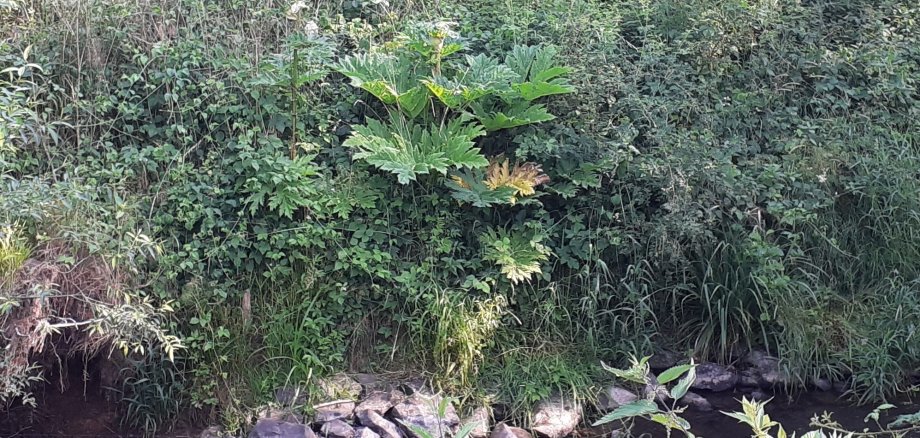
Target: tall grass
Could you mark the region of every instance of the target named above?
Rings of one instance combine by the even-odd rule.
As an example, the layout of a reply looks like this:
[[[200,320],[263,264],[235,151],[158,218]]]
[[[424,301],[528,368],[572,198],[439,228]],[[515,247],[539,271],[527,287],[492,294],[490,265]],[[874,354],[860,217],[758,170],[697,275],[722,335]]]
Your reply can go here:
[[[0,291],[3,291],[10,287],[14,276],[19,269],[29,257],[31,251],[25,240],[21,236],[18,225],[5,225],[0,230]]]

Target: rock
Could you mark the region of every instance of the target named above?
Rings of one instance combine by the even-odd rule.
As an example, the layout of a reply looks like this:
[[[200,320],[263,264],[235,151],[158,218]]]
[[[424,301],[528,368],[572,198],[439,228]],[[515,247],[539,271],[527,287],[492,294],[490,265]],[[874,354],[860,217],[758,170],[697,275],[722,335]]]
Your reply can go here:
[[[751,392],[750,395],[751,399],[757,401],[763,401],[768,399],[769,398],[768,394],[758,389]]]
[[[360,402],[355,409],[356,413],[363,411],[372,410],[382,415],[386,414],[392,407],[404,401],[407,397],[400,391],[395,389],[391,391],[374,391],[367,395],[365,399]]]
[[[647,362],[650,368],[650,369],[659,371],[667,369],[682,363],[688,363],[687,357],[675,352],[667,350],[664,350],[652,355]]]
[[[297,386],[285,386],[276,389],[274,393],[275,398],[275,402],[282,406],[301,406],[305,404],[307,397],[307,390]]]
[[[336,420],[329,421],[323,424],[320,431],[322,437],[335,438],[355,438],[356,434],[354,429],[350,425],[343,421],[338,419]]]
[[[363,387],[363,396],[375,391],[389,391],[395,388],[390,383],[381,379],[377,375],[362,373],[353,375],[354,380],[358,382]]]
[[[248,438],[316,438],[316,436],[309,426],[303,424],[280,421],[272,419],[264,418],[259,420],[255,426],[250,432]]]
[[[781,371],[779,359],[771,356],[764,352],[759,350],[753,350],[745,356],[744,361],[752,367],[755,374],[758,377],[760,386],[767,388],[788,383],[788,377]]]
[[[725,391],[733,388],[739,381],[739,374],[735,369],[712,363],[701,363],[696,368],[696,378],[691,387],[697,389],[709,390],[716,392]]]
[[[407,395],[413,395],[417,393],[421,393],[430,394],[431,392],[428,388],[427,382],[425,378],[421,376],[414,376],[402,382],[398,385],[398,389]]]
[[[562,438],[572,433],[577,426],[581,418],[581,408],[576,403],[567,401],[559,396],[554,396],[538,403],[534,413],[531,428],[537,434],[545,438]]]
[[[325,403],[314,406],[315,415],[314,420],[320,424],[336,420],[341,420],[350,421],[353,417],[355,409],[355,403],[352,401],[344,400]]]
[[[489,429],[491,413],[491,408],[482,406],[477,408],[467,417],[460,421],[461,428],[471,424],[475,424],[475,426],[468,435],[473,438],[486,438],[489,434]]]
[[[813,386],[822,391],[827,392],[833,390],[833,385],[830,380],[823,378],[813,378],[812,381]]]
[[[371,410],[366,410],[357,414],[358,420],[362,425],[367,427],[381,438],[402,438],[402,434],[397,426],[384,418],[381,414]]]
[[[355,434],[355,438],[380,438],[380,435],[373,431],[367,427],[359,427],[354,428]]]
[[[225,432],[222,427],[218,426],[211,426],[202,431],[198,438],[227,438],[231,436],[231,435]]]
[[[389,415],[400,423],[407,435],[414,438],[423,438],[407,426],[411,425],[426,430],[435,438],[442,438],[450,434],[459,424],[460,420],[452,404],[448,402],[443,417],[439,416],[439,408],[443,399],[438,396],[426,396],[417,392],[392,408]]]
[[[257,419],[268,419],[285,422],[298,423],[303,423],[303,418],[300,414],[292,412],[290,409],[280,408],[269,406],[264,406],[257,410]]]
[[[696,393],[692,392],[687,392],[680,400],[681,403],[691,408],[699,411],[708,412],[714,410],[712,404],[704,397]]]
[[[361,397],[362,385],[344,373],[340,373],[320,380],[318,380],[317,385],[327,400],[347,399],[356,401]]]
[[[524,429],[509,426],[502,422],[497,424],[494,428],[491,433],[490,438],[532,438],[532,435]]]
[[[638,395],[627,389],[614,385],[612,385],[606,389],[603,393],[599,395],[599,408],[604,411],[611,411],[621,406],[638,400]]]
[[[744,387],[751,388],[759,388],[762,384],[760,376],[757,370],[752,368],[747,368],[742,370],[739,377],[739,384]]]

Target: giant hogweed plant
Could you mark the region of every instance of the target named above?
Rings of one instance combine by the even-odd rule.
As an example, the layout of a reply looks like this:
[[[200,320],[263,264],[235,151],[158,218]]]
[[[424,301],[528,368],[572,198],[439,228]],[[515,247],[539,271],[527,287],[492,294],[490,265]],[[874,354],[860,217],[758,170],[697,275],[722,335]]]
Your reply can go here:
[[[506,178],[499,185],[493,177],[489,183],[482,169],[492,166],[489,173],[494,174],[509,167],[501,159],[488,159],[477,145],[477,140],[492,132],[550,120],[555,117],[537,99],[575,91],[564,78],[570,69],[555,65],[556,50],[551,47],[515,47],[503,61],[483,54],[459,56],[463,48],[458,35],[450,30],[450,24],[420,25],[389,44],[345,58],[334,68],[350,79],[352,85],[367,91],[385,105],[389,115],[387,120],[369,119],[366,126],[358,126],[344,144],[356,151],[354,158],[396,175],[400,184],[407,184],[423,175],[437,173],[445,176],[450,171],[462,171],[449,186],[458,200],[482,207],[498,203],[514,203],[518,197],[533,194],[532,188],[547,181],[536,165],[528,163],[514,165],[517,172],[504,172],[519,179]]]
[[[518,203],[536,193],[536,188],[550,180],[536,163],[512,162],[500,154],[487,158],[477,142],[494,132],[547,121],[555,118],[539,100],[550,96],[574,92],[565,77],[571,70],[555,64],[556,48],[550,47],[516,46],[502,60],[479,53],[460,55],[464,48],[458,34],[452,31],[450,23],[419,24],[390,43],[345,58],[334,68],[350,79],[352,85],[361,88],[383,103],[388,115],[385,120],[371,118],[362,126],[355,126],[352,135],[342,144],[354,150],[353,158],[395,175],[400,184],[409,184],[423,175],[451,175],[445,182],[452,197],[461,203],[480,208]],[[502,274],[514,283],[530,279],[548,257],[548,250],[537,240],[500,230],[488,233],[484,239],[484,256],[500,266]]]

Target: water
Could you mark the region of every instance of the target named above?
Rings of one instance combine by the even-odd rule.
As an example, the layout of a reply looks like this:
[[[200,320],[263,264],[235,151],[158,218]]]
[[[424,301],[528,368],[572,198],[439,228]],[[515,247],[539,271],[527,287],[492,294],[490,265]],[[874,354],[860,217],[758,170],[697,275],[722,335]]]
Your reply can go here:
[[[766,407],[766,412],[773,420],[781,423],[790,435],[794,432],[799,436],[813,429],[810,425],[812,418],[825,412],[833,413],[833,418],[847,430],[861,432],[865,427],[874,431],[878,429],[873,421],[865,422],[865,418],[877,405],[854,406],[849,400],[839,398],[839,394],[832,392],[810,392],[791,396],[776,393]],[[682,416],[689,421],[692,426],[691,431],[699,437],[708,438],[744,438],[752,436],[751,430],[733,418],[724,415],[720,411],[732,412],[741,410],[740,399],[746,394],[729,392],[717,393],[700,392],[713,404],[715,410],[711,412],[702,412],[688,409]],[[668,437],[662,425],[639,419],[632,429],[632,436],[644,438]],[[920,404],[905,400],[892,403],[897,407],[884,412],[880,417],[880,424],[885,425],[899,415],[920,412]],[[610,429],[597,428],[582,432],[582,435],[595,437],[608,436]],[[910,438],[920,438],[920,431],[906,436]],[[682,433],[676,432],[671,437],[681,437]]]

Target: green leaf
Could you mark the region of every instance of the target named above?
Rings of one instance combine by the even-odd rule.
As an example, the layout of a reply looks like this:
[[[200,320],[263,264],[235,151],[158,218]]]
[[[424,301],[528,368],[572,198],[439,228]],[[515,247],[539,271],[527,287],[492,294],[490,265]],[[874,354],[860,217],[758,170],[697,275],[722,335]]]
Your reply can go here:
[[[690,361],[689,368],[683,378],[671,390],[669,394],[673,400],[678,400],[685,396],[687,392],[695,380],[696,374],[696,366],[692,360]]]
[[[539,82],[524,82],[526,83],[515,84],[514,89],[519,92],[524,99],[531,101],[545,96],[570,93],[574,91],[573,87],[561,83]]]
[[[650,415],[650,419],[653,421],[663,425],[669,429],[676,429],[684,432],[688,432],[691,426],[688,421],[672,413],[656,413]]]
[[[647,399],[643,399],[622,406],[604,416],[591,425],[593,426],[597,426],[609,423],[618,420],[658,413],[659,409],[655,402]]]
[[[393,85],[384,80],[374,80],[372,81],[362,82],[360,87],[373,95],[386,104],[396,104],[398,97],[398,93]]]
[[[619,378],[635,383],[646,385],[646,377],[648,376],[649,370],[647,363],[650,357],[649,355],[638,360],[632,357],[630,368],[624,370],[610,367],[602,362],[602,365],[605,370],[612,373]]]
[[[693,367],[687,363],[686,365],[681,365],[675,366],[666,370],[656,377],[659,384],[663,385],[668,383],[676,379]]]
[[[415,63],[410,59],[377,53],[353,55],[344,59],[332,68],[350,79],[353,86],[364,89],[386,104],[391,105],[399,103],[401,109],[405,107],[404,111],[411,117],[415,117],[423,108],[419,108],[420,102],[419,78],[414,71]]]
[[[556,67],[551,67],[536,73],[537,74],[532,75],[532,81],[537,82],[547,82],[553,79],[567,74],[571,72],[570,68],[558,66]]]
[[[493,131],[553,120],[556,117],[547,112],[545,106],[541,105],[529,105],[525,102],[510,107],[506,109],[494,112],[487,110],[483,106],[477,105],[471,105],[475,115],[483,125],[487,131]]]
[[[417,86],[396,97],[396,101],[401,111],[411,118],[417,118],[425,109],[429,101],[429,94],[426,87]]]
[[[441,76],[434,78],[429,78],[422,81],[428,88],[434,96],[451,109],[460,109],[471,103],[489,95],[506,93],[511,90],[511,84],[517,77],[513,71],[493,58],[481,55],[466,57],[466,67],[458,71],[452,77]]]
[[[364,160],[368,163],[383,170],[396,174],[399,182],[404,185],[416,179],[418,175],[435,172],[445,174],[450,167],[463,168],[476,168],[488,165],[488,161],[475,146],[474,139],[484,134],[484,130],[476,124],[465,123],[458,118],[444,125],[431,125],[425,128],[393,113],[388,124],[370,118],[365,126],[356,126],[352,135],[343,142],[344,146],[356,149],[354,158]]]
[[[516,193],[514,188],[505,186],[491,189],[483,183],[485,176],[482,172],[465,172],[453,176],[452,180],[447,181],[446,185],[452,189],[451,196],[455,199],[462,203],[467,203],[479,208],[485,208],[494,205],[505,205],[512,204],[512,199]]]

